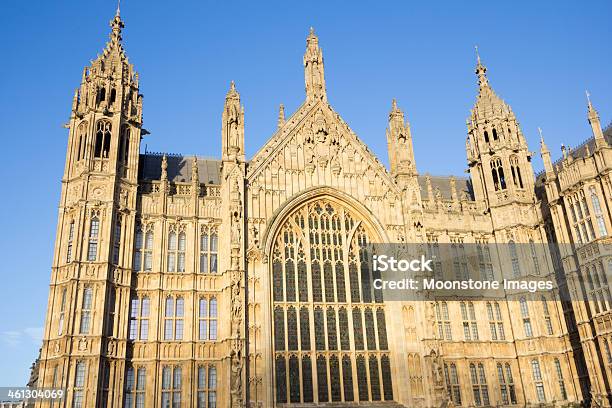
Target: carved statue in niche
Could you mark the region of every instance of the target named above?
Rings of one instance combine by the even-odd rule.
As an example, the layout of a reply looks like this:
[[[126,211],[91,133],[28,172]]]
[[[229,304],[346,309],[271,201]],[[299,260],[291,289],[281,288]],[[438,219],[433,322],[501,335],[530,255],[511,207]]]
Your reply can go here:
[[[237,338],[240,334],[240,326],[242,322],[242,298],[241,293],[240,280],[238,279],[232,283],[231,293],[232,305],[232,316],[231,318],[233,329],[234,334]]]
[[[231,377],[230,390],[232,398],[232,407],[237,408],[242,406],[242,372],[243,364],[239,348],[238,351],[232,350],[230,355],[231,363]]]
[[[237,105],[233,105],[228,109],[230,110],[228,120],[228,147],[238,150],[240,145],[239,140],[239,114]]]
[[[428,357],[430,361],[432,374],[432,380],[436,386],[442,385],[444,380],[443,373],[440,356],[438,354],[435,350],[432,350]]]

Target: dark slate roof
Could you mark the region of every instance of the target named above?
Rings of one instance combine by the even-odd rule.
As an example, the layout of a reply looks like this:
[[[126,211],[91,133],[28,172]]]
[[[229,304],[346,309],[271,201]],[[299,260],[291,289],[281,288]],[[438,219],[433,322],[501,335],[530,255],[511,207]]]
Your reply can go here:
[[[591,154],[595,151],[595,140],[593,136],[591,137],[575,147],[569,147],[571,158],[576,159],[583,158],[587,156],[587,147]],[[608,145],[612,145],[612,122],[608,126],[603,129],[603,133]],[[542,170],[536,174],[536,183],[542,183],[546,171]],[[558,164],[559,165],[563,161],[563,157],[559,157],[556,161],[553,162],[553,168],[556,174]]]
[[[431,176],[430,174],[431,184],[435,195],[436,187],[439,189],[443,199],[447,200],[451,200],[451,191],[450,182],[451,176]],[[470,179],[463,177],[455,177],[456,189],[458,198],[461,199],[461,192],[465,191],[470,200],[474,200],[473,192]],[[426,181],[427,175],[419,175],[418,180],[421,191],[421,199],[428,200],[428,194]]]
[[[582,158],[587,156],[587,146],[591,154],[595,151],[595,140],[593,136],[579,145],[571,149],[571,156],[575,159]],[[608,126],[604,131],[604,136],[608,144],[612,146],[612,126]],[[555,166],[562,161],[562,158],[557,160],[554,164]]]
[[[193,156],[167,155],[168,169],[167,167],[168,180],[174,182],[191,182]],[[155,153],[146,153],[140,155],[140,161],[139,178],[142,180],[160,180],[161,176],[161,165],[163,154]],[[220,174],[221,160],[217,159],[197,157],[198,171],[200,183],[209,184],[220,184]]]

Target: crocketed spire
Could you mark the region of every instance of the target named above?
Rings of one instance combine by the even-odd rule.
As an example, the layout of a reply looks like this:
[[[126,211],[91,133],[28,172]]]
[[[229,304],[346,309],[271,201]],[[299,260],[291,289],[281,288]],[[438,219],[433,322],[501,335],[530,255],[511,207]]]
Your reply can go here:
[[[324,73],[323,55],[316,35],[313,28],[311,26],[307,41],[307,45],[303,60],[305,71],[305,84],[307,99],[319,99],[326,100],[326,93]]]
[[[477,50],[477,63],[475,71],[478,79],[479,91],[476,103],[472,111],[472,119],[476,120],[482,118],[489,118],[497,116],[501,116],[512,113],[511,109],[495,92],[491,87],[486,74],[487,68],[482,63]]]

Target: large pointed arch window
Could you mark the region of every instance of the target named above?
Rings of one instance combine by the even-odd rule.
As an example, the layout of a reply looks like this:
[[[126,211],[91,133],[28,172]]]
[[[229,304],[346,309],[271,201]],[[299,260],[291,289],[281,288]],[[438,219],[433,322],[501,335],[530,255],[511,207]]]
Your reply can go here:
[[[504,190],[506,189],[506,182],[502,162],[500,158],[493,158],[490,163],[492,175],[493,182],[495,191]]]
[[[294,211],[279,228],[270,255],[272,285],[274,341],[275,393],[277,403],[309,403],[379,401],[392,401],[393,395],[385,313],[381,293],[373,289],[367,244],[372,240],[369,227],[344,206],[330,199],[319,199],[308,203]]]
[[[102,120],[97,123],[96,129],[96,133],[94,151],[94,157],[99,158],[107,158],[109,157],[111,138],[111,131],[112,127],[109,121]]]

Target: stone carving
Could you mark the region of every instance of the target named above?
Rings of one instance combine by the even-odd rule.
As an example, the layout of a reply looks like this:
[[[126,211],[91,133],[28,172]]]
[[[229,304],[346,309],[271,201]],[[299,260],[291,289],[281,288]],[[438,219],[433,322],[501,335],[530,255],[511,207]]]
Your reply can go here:
[[[78,350],[81,351],[87,351],[88,349],[88,341],[86,337],[81,337],[81,338],[78,343]]]
[[[231,408],[237,408],[242,407],[243,403],[242,391],[243,383],[242,378],[243,362],[240,349],[236,350],[232,350],[230,357],[231,363],[230,394],[231,392]]]
[[[433,348],[428,357],[430,361],[432,377],[432,380],[435,386],[442,386],[443,384],[444,378],[442,366],[441,359],[439,355]]]

